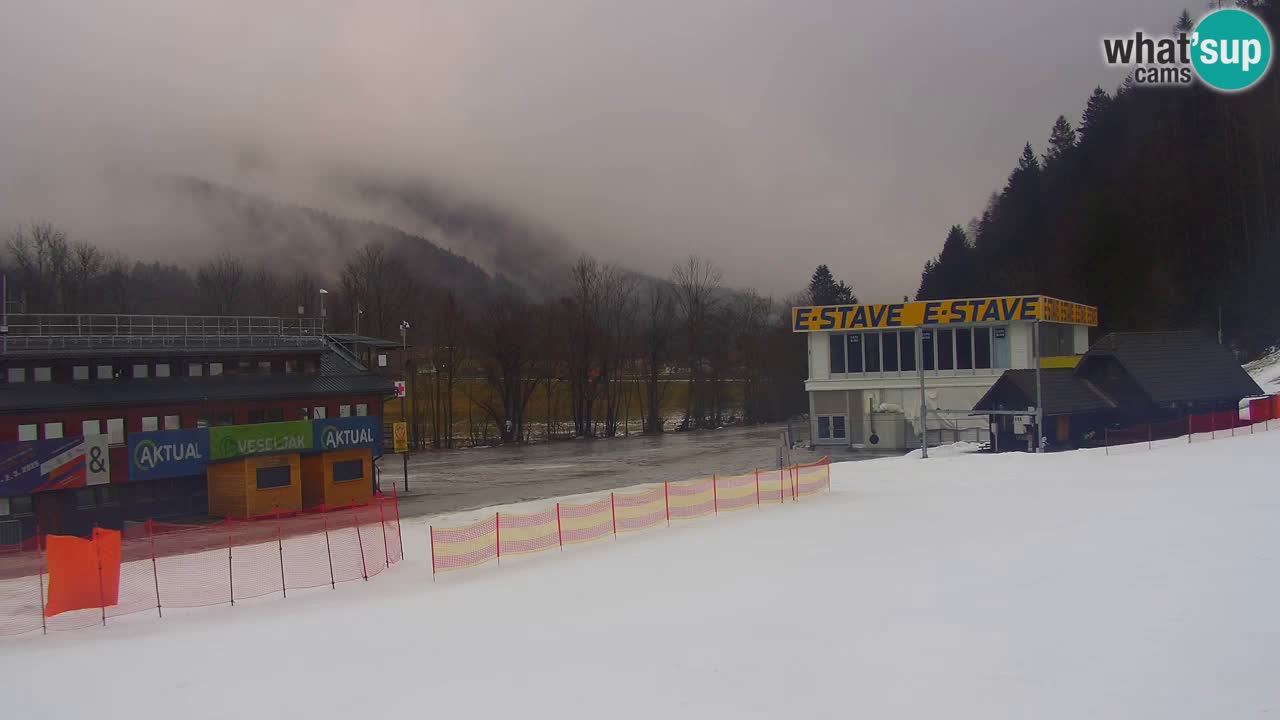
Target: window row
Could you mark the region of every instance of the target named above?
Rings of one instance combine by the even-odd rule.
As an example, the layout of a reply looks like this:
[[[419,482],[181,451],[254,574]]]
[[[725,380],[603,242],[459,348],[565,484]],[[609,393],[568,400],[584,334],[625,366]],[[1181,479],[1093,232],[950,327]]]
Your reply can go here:
[[[109,445],[123,444],[125,440],[125,418],[112,418],[104,420],[93,419],[81,421],[80,436],[107,434]],[[42,439],[60,439],[64,437],[64,422],[54,422],[19,424],[17,441],[30,441]],[[143,432],[183,429],[180,415],[165,415],[161,416],[142,416],[139,429]],[[247,414],[247,424],[282,421],[286,419],[284,407],[249,410]],[[194,428],[235,425],[235,414],[231,411],[197,416]],[[339,417],[368,416],[368,403],[338,405]],[[327,415],[327,406],[316,406],[312,408],[299,408],[299,419],[325,419]]]
[[[936,328],[923,331],[918,365],[914,330],[847,333],[834,333],[829,336],[830,372],[834,374],[849,374],[891,372],[914,372],[921,368],[926,371],[1009,368],[1008,327],[976,327]]]
[[[181,377],[199,378],[207,376],[267,374],[295,374],[316,371],[318,367],[317,363],[296,359],[268,361],[245,360],[230,362],[170,362],[109,364],[105,363],[91,366],[87,364],[70,366],[70,378],[71,382],[106,381],[117,379],[139,379]],[[55,376],[54,367],[40,366],[36,367],[8,367],[5,371],[5,378],[8,383],[39,382],[52,382]]]

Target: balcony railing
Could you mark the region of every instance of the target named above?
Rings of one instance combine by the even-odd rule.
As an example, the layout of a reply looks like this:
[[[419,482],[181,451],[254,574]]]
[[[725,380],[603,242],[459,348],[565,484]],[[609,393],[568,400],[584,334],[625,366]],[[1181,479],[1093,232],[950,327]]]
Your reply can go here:
[[[322,347],[324,342],[321,318],[293,318],[249,316],[61,314],[9,314],[7,318],[7,332],[3,337],[3,352],[19,352],[118,349],[210,349]]]

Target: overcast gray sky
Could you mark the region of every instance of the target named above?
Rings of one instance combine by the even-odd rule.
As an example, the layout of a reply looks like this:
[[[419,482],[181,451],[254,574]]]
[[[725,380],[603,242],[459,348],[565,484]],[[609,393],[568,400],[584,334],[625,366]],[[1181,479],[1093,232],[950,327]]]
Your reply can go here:
[[[169,211],[144,202],[120,202],[109,192],[120,169],[177,170],[238,183],[245,155],[230,148],[257,147],[271,162],[272,172],[252,176],[253,189],[287,200],[317,201],[313,178],[337,166],[404,180],[422,177],[455,192],[513,210],[599,256],[658,274],[691,250],[719,262],[729,284],[781,295],[804,284],[814,265],[825,261],[867,301],[914,293],[923,261],[937,252],[950,224],[965,224],[1003,182],[1027,139],[1040,151],[1058,113],[1075,122],[1093,86],[1115,87],[1123,75],[1101,65],[1100,35],[1167,30],[1186,3],[1173,0],[834,2],[823,0],[581,0],[337,1],[12,0],[0,6],[0,225],[45,218],[104,244],[168,257],[181,256],[183,248],[135,245],[127,229],[146,215],[172,223]]]

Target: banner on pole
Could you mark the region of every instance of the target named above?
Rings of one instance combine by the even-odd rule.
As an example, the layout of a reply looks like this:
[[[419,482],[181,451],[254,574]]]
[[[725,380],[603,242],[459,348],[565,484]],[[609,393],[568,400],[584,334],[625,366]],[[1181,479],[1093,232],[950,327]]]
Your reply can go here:
[[[407,452],[407,422],[394,422],[393,427],[394,453],[402,453]]]

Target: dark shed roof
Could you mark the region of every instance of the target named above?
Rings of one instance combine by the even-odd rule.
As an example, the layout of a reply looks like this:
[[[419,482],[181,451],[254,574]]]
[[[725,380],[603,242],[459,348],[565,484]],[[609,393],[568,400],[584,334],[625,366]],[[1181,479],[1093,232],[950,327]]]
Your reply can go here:
[[[1143,332],[1139,333],[1111,333],[1095,343],[1085,355],[1077,369],[1082,372],[1098,358],[1114,358],[1155,404],[1163,405],[1185,402],[1232,400],[1263,394],[1262,390],[1240,365],[1233,353],[1210,338],[1196,332]]]
[[[1041,369],[1041,391],[1045,416],[1105,411],[1118,407],[1113,400],[1087,380],[1076,376],[1073,368]],[[1034,369],[1006,370],[1002,375],[973,408],[975,413],[987,410],[1019,410],[1036,405],[1036,381]]]

